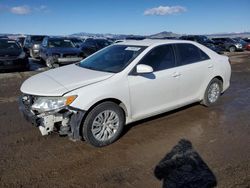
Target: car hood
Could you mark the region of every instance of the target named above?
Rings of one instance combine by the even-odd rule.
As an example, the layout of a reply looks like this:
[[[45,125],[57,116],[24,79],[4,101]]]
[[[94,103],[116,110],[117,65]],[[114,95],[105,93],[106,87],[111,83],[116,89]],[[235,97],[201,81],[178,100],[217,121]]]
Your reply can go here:
[[[28,79],[22,84],[21,88],[21,92],[32,95],[45,96],[61,96],[70,91],[92,84],[96,83],[109,78],[114,75],[114,73],[110,73],[92,70],[83,68],[77,65],[73,64],[59,68],[54,69],[35,75]]]
[[[80,50],[77,48],[61,48],[55,47],[57,48],[51,48],[48,50],[52,53],[80,53]]]

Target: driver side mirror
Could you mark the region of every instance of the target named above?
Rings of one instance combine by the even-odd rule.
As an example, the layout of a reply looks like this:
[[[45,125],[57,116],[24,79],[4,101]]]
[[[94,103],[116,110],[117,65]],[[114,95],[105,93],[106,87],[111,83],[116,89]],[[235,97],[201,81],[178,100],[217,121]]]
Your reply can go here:
[[[140,64],[136,66],[136,73],[140,74],[144,74],[151,73],[153,72],[153,68],[151,66],[143,64]]]

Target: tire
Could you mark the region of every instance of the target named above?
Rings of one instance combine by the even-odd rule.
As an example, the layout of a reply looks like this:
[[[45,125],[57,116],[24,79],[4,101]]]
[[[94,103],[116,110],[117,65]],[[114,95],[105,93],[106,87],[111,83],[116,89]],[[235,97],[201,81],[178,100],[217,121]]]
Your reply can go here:
[[[55,68],[59,67],[59,64],[55,62],[55,60],[51,57],[48,58],[48,60],[47,58],[45,62],[47,67],[50,68]]]
[[[85,141],[86,141],[90,144],[96,147],[101,147],[106,146],[114,142],[118,139],[122,132],[125,122],[125,118],[123,110],[116,104],[112,102],[103,102],[92,109],[88,114],[83,123],[82,132],[83,137]],[[110,121],[110,124],[104,124],[108,121]]]
[[[33,56],[31,48],[29,51],[29,55],[33,60]]]
[[[201,103],[205,106],[209,107],[210,106],[215,105],[218,101],[218,100],[220,97],[222,90],[222,85],[223,87],[222,81],[218,80],[220,79],[215,78],[211,80],[206,89],[203,100]]]
[[[234,46],[230,46],[229,48],[229,52],[235,52],[236,51],[236,47]]]

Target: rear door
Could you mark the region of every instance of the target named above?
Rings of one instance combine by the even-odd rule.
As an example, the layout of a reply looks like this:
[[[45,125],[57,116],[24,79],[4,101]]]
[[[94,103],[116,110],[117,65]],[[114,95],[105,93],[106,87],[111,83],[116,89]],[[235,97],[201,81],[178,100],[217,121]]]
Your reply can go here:
[[[188,43],[178,43],[180,44],[175,44],[175,48],[177,56],[177,62],[179,69],[178,68],[180,75],[180,100],[182,104],[190,103],[197,100],[199,98],[201,90],[204,88],[204,84],[208,84],[207,83],[213,71],[213,65],[208,55],[206,54],[200,49],[196,46],[192,44]]]

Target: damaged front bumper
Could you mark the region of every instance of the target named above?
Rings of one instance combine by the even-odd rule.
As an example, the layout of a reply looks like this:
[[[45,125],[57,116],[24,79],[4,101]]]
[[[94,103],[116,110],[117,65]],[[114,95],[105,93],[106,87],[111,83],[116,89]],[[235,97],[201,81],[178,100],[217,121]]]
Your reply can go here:
[[[42,135],[47,135],[54,131],[58,132],[61,135],[67,135],[69,136],[71,140],[79,140],[81,139],[80,130],[80,126],[82,122],[83,118],[85,114],[85,111],[84,111],[67,106],[67,107],[47,112],[38,114],[32,110],[31,109],[31,101],[33,100],[29,99],[33,96],[25,96],[26,98],[25,99],[22,95],[19,99],[19,109],[22,114],[27,121],[32,123],[34,126],[38,127]]]

